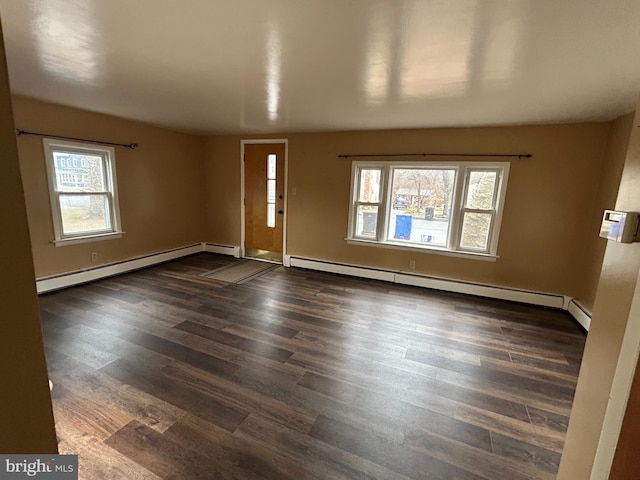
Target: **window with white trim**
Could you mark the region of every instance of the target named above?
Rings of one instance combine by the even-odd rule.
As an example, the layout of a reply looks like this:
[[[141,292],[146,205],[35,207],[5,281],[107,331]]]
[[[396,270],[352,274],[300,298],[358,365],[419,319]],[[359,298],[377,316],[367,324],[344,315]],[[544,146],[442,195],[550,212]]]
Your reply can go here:
[[[496,257],[498,239],[510,163],[450,162],[443,163],[427,162],[398,163],[394,162],[352,162],[352,200],[350,210],[348,241],[398,248],[419,248],[437,251]]]
[[[43,139],[49,184],[51,205],[56,244],[96,240],[112,237],[121,236],[116,179],[114,149],[106,146],[71,142],[46,138]]]

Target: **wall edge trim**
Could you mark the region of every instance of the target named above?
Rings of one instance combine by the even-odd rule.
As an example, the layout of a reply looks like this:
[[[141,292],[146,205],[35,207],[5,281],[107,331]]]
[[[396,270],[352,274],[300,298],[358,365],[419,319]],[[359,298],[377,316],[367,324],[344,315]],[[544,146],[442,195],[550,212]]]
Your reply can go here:
[[[575,299],[571,299],[568,304],[566,309],[579,324],[588,332],[590,328],[591,320],[592,316],[590,312]]]
[[[203,243],[203,251],[211,253],[215,253],[234,256],[236,258],[240,257],[240,246],[235,246],[220,244],[207,243]]]

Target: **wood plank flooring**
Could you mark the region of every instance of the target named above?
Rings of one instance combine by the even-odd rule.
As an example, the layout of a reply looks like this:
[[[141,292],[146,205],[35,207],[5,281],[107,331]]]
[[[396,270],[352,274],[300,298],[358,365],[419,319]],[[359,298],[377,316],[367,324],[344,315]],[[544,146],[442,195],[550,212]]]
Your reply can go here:
[[[383,479],[544,480],[556,477],[586,336],[572,319],[560,311],[297,269],[280,267],[243,285],[225,284],[198,275],[237,261],[233,258],[203,253],[148,269],[40,296],[41,318],[50,377],[54,383],[52,398],[61,453],[79,453],[80,479]]]

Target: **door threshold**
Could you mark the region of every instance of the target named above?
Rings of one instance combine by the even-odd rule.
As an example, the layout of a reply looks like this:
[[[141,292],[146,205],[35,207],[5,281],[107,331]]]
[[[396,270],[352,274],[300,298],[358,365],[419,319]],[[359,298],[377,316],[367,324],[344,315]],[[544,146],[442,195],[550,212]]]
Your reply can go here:
[[[261,261],[272,263],[283,264],[283,254],[279,252],[274,252],[266,250],[247,248],[245,251],[245,258]]]

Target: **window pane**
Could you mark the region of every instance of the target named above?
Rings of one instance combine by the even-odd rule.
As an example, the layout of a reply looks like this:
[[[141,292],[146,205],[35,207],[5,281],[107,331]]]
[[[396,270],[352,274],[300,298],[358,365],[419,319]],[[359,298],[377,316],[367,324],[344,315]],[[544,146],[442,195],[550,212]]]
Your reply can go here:
[[[358,205],[357,210],[356,229],[355,234],[356,236],[376,238],[377,221],[378,215],[378,206],[368,206]]]
[[[276,217],[275,204],[268,204],[267,207],[267,227],[271,228],[275,228],[276,224]]]
[[[82,154],[76,154],[68,152],[57,152],[53,152],[56,183],[56,190],[63,192],[75,192],[79,191],[96,192],[102,192],[106,190],[106,183],[104,173],[104,161],[102,157],[98,156]]]
[[[393,179],[390,200],[391,204],[388,239],[395,241],[399,240],[410,243],[426,244],[446,247],[450,222],[450,214],[453,190],[455,183],[455,170],[437,169],[404,169],[398,168],[393,170]]]
[[[484,209],[488,210],[493,209],[494,203],[494,195],[497,178],[497,172],[493,171],[472,171],[469,175],[469,181],[465,203],[465,208],[478,209]]]
[[[267,178],[270,179],[276,179],[276,162],[277,158],[276,154],[269,154],[267,160],[268,163],[267,168]]]
[[[110,224],[109,207],[107,195],[67,195],[61,194],[59,198],[62,220],[63,234],[88,233],[108,230],[111,228]]]
[[[270,203],[275,203],[276,197],[276,180],[267,180],[267,202]]]
[[[461,237],[460,246],[463,248],[486,250],[487,248],[492,215],[489,213],[479,213],[465,212],[464,214]]]
[[[364,168],[360,170],[360,175],[359,194],[358,201],[362,202],[375,203],[380,202],[380,191],[381,169],[368,169]]]

